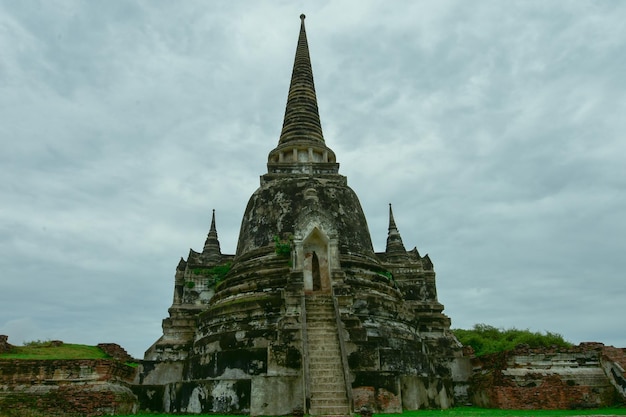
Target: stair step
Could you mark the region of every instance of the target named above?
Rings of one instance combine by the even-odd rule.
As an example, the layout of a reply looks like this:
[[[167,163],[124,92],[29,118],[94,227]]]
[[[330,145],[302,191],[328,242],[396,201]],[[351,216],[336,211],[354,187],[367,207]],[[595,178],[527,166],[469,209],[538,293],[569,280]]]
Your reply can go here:
[[[338,342],[338,339],[336,334],[335,333],[323,332],[309,332],[307,336],[309,337],[309,340],[313,340],[314,343],[321,341],[324,342],[332,343],[334,344]]]
[[[333,408],[348,408],[348,404],[347,399],[345,397],[338,399],[317,399],[311,398],[311,408],[324,408],[328,409]]]
[[[325,372],[317,375],[319,378],[312,374],[311,385],[318,385],[314,388],[310,388],[321,392],[324,391],[336,391],[337,387],[342,388],[346,388],[345,387],[341,373],[337,373]],[[329,382],[323,382],[326,380],[331,379],[332,377],[333,381]],[[319,385],[323,383],[323,386]]]
[[[350,411],[348,405],[342,406],[315,406],[311,405],[311,412],[310,410],[311,415],[323,415],[327,416],[346,415],[350,415]]]
[[[317,327],[308,327],[308,336],[325,337],[332,341],[337,341],[337,332],[335,328],[332,328],[319,326]]]
[[[318,343],[317,345],[313,344],[309,345],[309,355],[322,356],[329,355],[334,353],[337,354],[341,351],[338,346],[334,346],[330,343]],[[336,345],[337,343],[335,340],[334,344]]]
[[[341,382],[343,385],[343,370],[338,366],[333,366],[330,364],[327,365],[322,363],[316,363],[314,367],[310,370],[310,374],[312,379],[317,378],[326,378],[331,377],[336,378],[340,378],[340,380],[334,380],[337,382]]]
[[[315,331],[321,331],[325,330],[329,332],[331,332],[332,331],[335,335],[337,332],[335,323],[325,323],[317,321],[318,322],[307,322],[307,329]]]
[[[317,374],[313,374],[311,379],[316,382],[323,383],[323,381],[330,378],[334,378],[334,381],[329,382],[333,387],[336,386],[344,387],[343,381],[338,379],[342,375],[339,373],[326,372],[322,372]],[[315,389],[323,391],[327,388],[321,386]]]
[[[336,341],[337,336],[337,332],[336,329],[327,327],[317,326],[319,327],[308,327],[308,332],[307,332],[309,336],[326,336],[331,340]]]
[[[333,354],[339,354],[340,351],[338,347],[326,343],[322,343],[317,346],[313,345],[309,346],[309,355],[320,356],[328,355]]]
[[[316,340],[327,341],[333,343],[337,343],[337,336],[335,332],[332,333],[328,332],[319,332],[316,331],[312,332],[308,332],[308,335],[310,339],[311,337]]]
[[[313,413],[309,416],[314,417],[353,417],[353,415],[347,412],[340,412],[342,413],[336,412],[322,412],[318,413]]]
[[[309,351],[312,352],[326,351],[330,351],[339,352],[339,348],[335,345],[337,344],[336,339],[332,339],[334,340],[330,340],[327,342],[335,342],[333,343],[323,343],[311,344],[309,347]]]
[[[313,360],[315,361],[310,361],[309,366],[309,367],[312,372],[318,370],[335,370],[333,369],[341,370],[340,362],[337,361],[331,362],[317,360]]]
[[[339,346],[332,346],[337,344],[337,339],[329,340],[321,338],[314,338],[316,339],[309,344],[309,353],[320,353],[320,351],[332,351],[339,352]]]
[[[336,344],[338,343],[337,336],[334,334],[319,334],[313,333],[315,334],[309,334],[309,340],[311,345],[319,344],[324,345]]]
[[[310,347],[319,346],[328,346],[337,345],[338,341],[336,335],[325,335],[323,334],[319,335],[315,334],[313,335],[309,335]]]
[[[323,329],[334,330],[338,327],[335,323],[331,323],[331,322],[326,323],[318,321],[307,321],[306,325],[307,329]]]
[[[331,399],[334,398],[341,398],[345,397],[345,393],[341,391],[345,389],[345,385],[341,383],[335,383],[331,384],[325,384],[325,386],[318,389],[311,388],[311,393],[317,398]]]
[[[319,363],[323,362],[330,363],[330,362],[335,363],[341,364],[341,359],[339,356],[339,350],[330,350],[326,351],[322,350],[318,350],[316,351],[309,351],[309,359],[312,359],[314,362]]]
[[[329,369],[335,368],[339,370],[341,370],[341,362],[339,358],[329,358],[325,356],[313,357],[309,356],[309,364],[312,365],[326,365]]]
[[[328,377],[332,376],[336,378],[340,378],[339,382],[340,381],[343,385],[343,373],[340,367],[333,364],[315,363],[310,368],[310,373],[312,378],[317,376],[322,377]]]
[[[338,358],[339,352],[324,351],[320,351],[313,354],[309,353],[309,359],[314,363],[332,363],[336,364],[341,365],[342,361]]]
[[[311,381],[312,379],[312,385],[316,386],[320,384],[324,384],[324,386],[331,386],[332,384],[336,384],[343,387],[343,382],[337,382],[337,375],[324,374],[322,375],[316,376],[312,376]]]
[[[330,362],[331,360],[337,363],[341,363],[341,359],[338,357],[340,353],[339,349],[333,348],[325,349],[309,350],[309,358],[314,358],[319,360],[324,359]]]
[[[314,324],[321,323],[331,325],[331,326],[335,326],[336,321],[334,317],[335,316],[328,316],[324,315],[326,316],[312,317],[307,317],[307,321],[306,319],[307,324]]]
[[[309,356],[310,361],[310,364],[323,365],[334,365],[338,370],[342,370],[341,364],[342,364],[339,358],[328,357],[324,356],[319,356],[313,357]]]
[[[339,363],[327,361],[323,362],[317,362],[309,363],[309,370],[311,371],[311,375],[320,376],[332,376],[330,375],[339,376],[343,376],[343,372]]]
[[[309,365],[311,377],[317,376],[324,377],[329,376],[333,376],[341,379],[340,380],[343,384],[343,372],[342,367],[338,365],[340,364],[332,363],[316,362]]]
[[[314,393],[312,393],[311,400],[311,406],[348,406],[346,396],[340,393],[340,395],[326,395],[328,396],[317,395]]]

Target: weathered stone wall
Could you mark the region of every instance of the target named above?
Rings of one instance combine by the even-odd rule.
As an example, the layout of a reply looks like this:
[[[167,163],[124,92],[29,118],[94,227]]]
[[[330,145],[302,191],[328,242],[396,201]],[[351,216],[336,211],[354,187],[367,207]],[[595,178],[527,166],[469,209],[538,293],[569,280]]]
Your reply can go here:
[[[135,370],[115,360],[0,360],[0,415],[18,416],[39,415],[58,416],[71,415],[92,416],[135,413],[137,406],[137,399],[128,386],[134,378]]]
[[[626,348],[617,348],[610,346],[602,347],[602,354],[600,360],[601,365],[605,373],[615,388],[622,402],[626,403]]]
[[[107,355],[114,359],[123,363],[127,363],[136,361],[128,353],[126,350],[119,345],[114,343],[101,343],[96,345]]]
[[[609,361],[603,353],[605,349],[601,343],[583,344],[567,349],[563,348],[531,349],[520,347],[515,350],[484,356],[473,360],[474,372],[470,384],[470,397],[474,405],[483,407],[509,409],[557,409],[592,408],[613,405],[626,399],[616,388],[614,378],[606,374],[602,358]]]
[[[6,353],[10,351],[12,347],[13,346],[8,343],[8,336],[6,335],[0,335],[0,354],[2,353]]]

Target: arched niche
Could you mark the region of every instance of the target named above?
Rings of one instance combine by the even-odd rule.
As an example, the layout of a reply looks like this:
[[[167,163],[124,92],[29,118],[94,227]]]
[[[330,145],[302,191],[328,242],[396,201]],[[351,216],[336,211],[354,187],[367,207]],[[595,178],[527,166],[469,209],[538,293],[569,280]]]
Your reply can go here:
[[[333,217],[319,208],[318,192],[313,186],[305,190],[305,198],[311,203],[300,214],[294,225],[294,229],[292,257],[292,272],[300,272],[304,291],[308,293],[315,292],[331,292],[334,277],[334,273],[341,270],[339,258],[338,237]]]
[[[330,292],[331,286],[330,278],[331,264],[332,263],[330,254],[329,239],[319,228],[315,227],[302,242],[302,267],[305,292]]]

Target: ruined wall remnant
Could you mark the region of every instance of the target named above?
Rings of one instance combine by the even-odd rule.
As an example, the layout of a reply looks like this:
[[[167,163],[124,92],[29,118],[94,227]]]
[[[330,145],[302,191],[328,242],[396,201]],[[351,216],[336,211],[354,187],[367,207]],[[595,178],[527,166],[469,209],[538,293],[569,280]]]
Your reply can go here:
[[[588,343],[570,348],[555,348],[531,349],[521,346],[515,350],[487,355],[473,360],[474,372],[470,384],[470,397],[473,404],[481,407],[511,409],[562,409],[603,407],[626,401],[624,390],[624,365],[626,357],[625,350],[605,346],[600,343]]]
[[[0,354],[9,352],[13,346],[12,345],[8,343],[8,336],[6,335],[0,335]]]
[[[100,343],[96,346],[99,348],[108,356],[120,362],[125,363],[130,363],[136,360],[130,355],[128,353],[124,348],[117,344],[113,343]]]
[[[135,413],[138,405],[137,398],[130,389],[130,383],[134,380],[135,369],[114,360],[103,359],[93,360],[42,360],[0,359],[0,415],[12,415],[93,416]]]

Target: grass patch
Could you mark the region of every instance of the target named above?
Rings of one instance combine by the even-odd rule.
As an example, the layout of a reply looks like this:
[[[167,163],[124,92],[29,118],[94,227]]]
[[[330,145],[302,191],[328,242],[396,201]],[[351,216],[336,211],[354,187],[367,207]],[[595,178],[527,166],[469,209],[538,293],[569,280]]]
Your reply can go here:
[[[24,346],[13,346],[10,352],[6,353],[0,354],[0,359],[46,360],[84,359],[103,359],[110,358],[99,347],[79,344],[66,344],[56,345],[50,342],[41,342],[28,344]]]
[[[492,409],[473,407],[457,407],[444,410],[425,410],[407,411],[401,414],[402,417],[550,417],[595,415],[596,416],[601,415],[605,416],[610,415],[626,415],[626,408],[609,408],[576,410],[510,410]],[[398,417],[398,414],[374,414],[375,417]]]
[[[574,416],[621,416],[626,415],[626,408],[621,407],[617,408],[608,408],[577,410],[511,410],[489,409],[473,407],[456,407],[451,409],[441,410],[426,410],[406,411],[401,414],[374,414],[373,417],[551,417]],[[233,417],[233,415],[206,414],[182,415],[177,415],[177,417]],[[142,415],[154,417],[171,417],[171,414],[144,414],[140,413],[137,415]],[[130,415],[117,417],[133,417]]]

